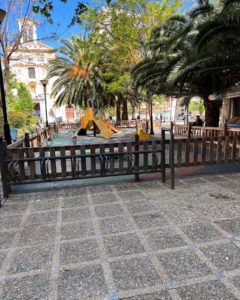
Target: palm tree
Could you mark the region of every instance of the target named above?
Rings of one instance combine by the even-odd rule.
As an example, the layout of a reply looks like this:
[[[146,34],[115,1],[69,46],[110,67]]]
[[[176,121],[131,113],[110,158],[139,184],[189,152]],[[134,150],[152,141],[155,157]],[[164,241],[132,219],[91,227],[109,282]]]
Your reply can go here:
[[[57,58],[51,61],[48,72],[48,77],[55,79],[53,86],[51,95],[55,98],[56,105],[60,106],[64,104],[72,105],[87,106],[90,102],[92,106],[97,102],[98,106],[103,94],[103,87],[100,69],[96,63],[92,59],[92,54],[88,41],[80,36],[73,35],[70,41],[65,39],[61,41],[63,45],[59,49]]]
[[[210,126],[218,126],[219,114],[221,105],[221,101],[209,101],[209,95],[221,93],[234,83],[234,81],[239,80],[239,63],[240,59],[239,52],[239,15],[240,3],[236,0],[219,0],[219,6],[213,5],[207,0],[199,0],[198,6],[192,10],[185,16],[177,16],[172,18],[164,25],[159,26],[153,33],[149,45],[149,56],[137,66],[133,71],[133,77],[137,86],[149,88],[153,85],[158,89],[160,93],[180,95],[200,96],[204,99],[206,124]]]

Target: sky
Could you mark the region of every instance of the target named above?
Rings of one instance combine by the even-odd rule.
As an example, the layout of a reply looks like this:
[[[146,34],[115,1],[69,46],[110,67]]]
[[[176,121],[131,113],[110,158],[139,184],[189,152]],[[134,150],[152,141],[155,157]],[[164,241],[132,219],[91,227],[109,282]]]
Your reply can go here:
[[[53,0],[54,8],[52,14],[53,24],[49,24],[44,17],[37,15],[36,17],[40,20],[40,24],[37,29],[39,37],[50,36],[56,32],[59,39],[70,38],[72,34],[79,34],[82,30],[79,25],[75,25],[70,27],[68,27],[71,22],[72,17],[74,14],[74,10],[76,6],[76,0],[68,0],[65,4],[57,0]],[[59,47],[60,43],[59,40],[46,39],[42,41],[44,43],[55,48]],[[88,4],[91,5],[91,1],[88,1]]]
[[[48,37],[52,35],[52,33],[57,33],[58,39],[44,39],[40,42],[42,42],[57,49],[61,44],[59,40],[65,38],[70,38],[72,34],[78,34],[82,32],[82,28],[78,25],[71,26],[69,29],[68,25],[70,24],[77,2],[77,0],[68,0],[65,4],[58,0],[53,0],[54,8],[52,14],[53,24],[49,24],[42,16],[36,15],[36,18],[40,20],[40,24],[37,29],[38,31],[38,37]],[[185,3],[184,7],[181,10],[183,11],[189,8],[196,0],[183,0]],[[88,0],[84,2],[91,6],[95,5],[93,0]]]

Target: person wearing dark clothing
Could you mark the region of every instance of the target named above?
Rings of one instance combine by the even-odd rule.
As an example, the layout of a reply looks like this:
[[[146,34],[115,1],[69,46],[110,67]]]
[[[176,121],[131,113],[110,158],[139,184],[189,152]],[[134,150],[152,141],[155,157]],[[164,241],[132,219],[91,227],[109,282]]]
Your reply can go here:
[[[197,118],[196,119],[194,123],[192,124],[195,126],[203,126],[203,122],[199,115],[195,117]]]

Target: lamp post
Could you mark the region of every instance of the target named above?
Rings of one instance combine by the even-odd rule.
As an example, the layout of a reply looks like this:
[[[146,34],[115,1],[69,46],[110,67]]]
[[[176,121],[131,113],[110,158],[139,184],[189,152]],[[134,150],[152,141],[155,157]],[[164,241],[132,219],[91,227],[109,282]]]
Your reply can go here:
[[[2,70],[1,61],[1,56],[0,59],[0,87],[1,93],[2,107],[4,122],[4,137],[7,144],[7,145],[11,144],[11,139],[10,128],[8,122],[7,110],[6,103],[5,90],[4,86]],[[6,14],[6,13],[4,10],[0,9],[0,25],[1,25],[3,21]]]
[[[44,79],[40,81],[44,88],[44,93],[45,107],[46,121],[46,127],[48,127],[48,123],[47,108],[46,93],[46,87],[48,83],[48,80],[46,79]]]
[[[152,97],[152,93],[149,89],[147,92],[147,95],[149,103],[149,108],[150,124],[150,135],[154,135],[153,122],[153,108]]]

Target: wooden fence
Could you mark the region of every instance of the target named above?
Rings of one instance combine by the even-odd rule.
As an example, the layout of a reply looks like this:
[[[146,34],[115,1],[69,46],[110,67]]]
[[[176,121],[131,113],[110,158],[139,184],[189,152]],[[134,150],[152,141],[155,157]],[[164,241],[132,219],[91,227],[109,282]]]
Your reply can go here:
[[[141,129],[147,132],[150,127],[150,121],[148,120],[120,120],[122,121],[117,121],[116,124],[117,127],[126,128],[134,128]],[[160,120],[153,120],[153,124],[154,130],[160,130],[161,128],[161,124]]]
[[[80,122],[72,122],[74,123],[66,122],[60,122],[62,123],[58,123],[58,125],[57,125],[59,130],[63,131],[68,130],[66,131],[73,130],[79,130],[80,128]]]
[[[186,125],[176,125],[175,123],[174,128],[174,132],[176,136],[183,136],[188,138],[193,137],[209,137],[228,136],[236,136],[234,135],[240,136],[240,128],[227,128],[227,126],[221,127],[215,127],[195,126],[190,125],[192,124]]]
[[[5,197],[7,197],[10,185],[16,184],[44,182],[74,179],[79,179],[126,175],[134,174],[137,181],[140,175],[146,173],[162,173],[162,180],[165,181],[165,168],[166,164],[165,157],[165,143],[161,143],[161,140],[141,142],[136,134],[136,140],[133,142],[92,145],[58,146],[54,147],[14,148],[6,148],[0,140],[1,145],[0,160],[3,187]],[[171,187],[174,187],[173,163],[172,165],[171,180]],[[173,134],[171,134],[171,142],[173,146]],[[163,140],[165,135],[163,134]]]
[[[55,125],[51,125],[48,127],[43,129],[39,129],[36,133],[29,135],[31,134],[26,133],[24,138],[20,139],[13,143],[9,145],[8,146],[9,149],[12,148],[34,147],[36,147],[46,146],[49,140],[52,140],[57,133],[58,132],[58,128],[57,125],[53,124]]]

